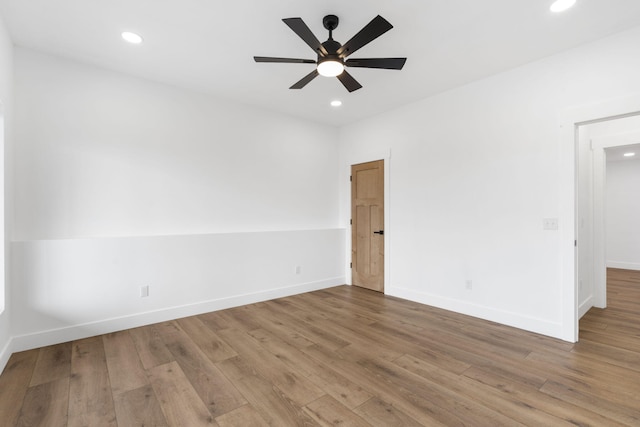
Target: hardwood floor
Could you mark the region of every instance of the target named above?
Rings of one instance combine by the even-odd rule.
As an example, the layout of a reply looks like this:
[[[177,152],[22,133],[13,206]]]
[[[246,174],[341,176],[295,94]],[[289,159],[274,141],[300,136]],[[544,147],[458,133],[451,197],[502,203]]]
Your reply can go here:
[[[339,287],[158,324],[14,354],[0,377],[0,425],[5,426],[284,426],[342,425],[347,426],[563,426],[640,426],[640,272],[609,270],[609,309],[593,309],[580,321],[581,341],[576,345],[348,286]]]

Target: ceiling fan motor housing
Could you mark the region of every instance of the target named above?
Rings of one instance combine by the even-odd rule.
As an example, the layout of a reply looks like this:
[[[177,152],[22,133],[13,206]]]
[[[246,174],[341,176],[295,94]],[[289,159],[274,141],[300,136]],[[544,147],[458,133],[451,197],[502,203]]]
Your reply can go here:
[[[333,29],[337,28],[339,22],[339,18],[335,15],[328,15],[323,18],[323,24],[324,28],[330,31],[335,30]]]
[[[321,62],[325,60],[343,61],[337,53],[338,50],[342,45],[338,42],[332,39],[330,39],[322,43],[322,45],[328,53],[327,55],[323,56],[319,53],[318,56],[318,62]]]

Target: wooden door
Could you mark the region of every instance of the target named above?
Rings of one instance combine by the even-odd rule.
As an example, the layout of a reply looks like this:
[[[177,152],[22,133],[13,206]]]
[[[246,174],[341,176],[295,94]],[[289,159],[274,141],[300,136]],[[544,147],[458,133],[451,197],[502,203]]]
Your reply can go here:
[[[380,292],[384,292],[384,160],[352,165],[351,170],[352,237],[352,281],[354,285]]]

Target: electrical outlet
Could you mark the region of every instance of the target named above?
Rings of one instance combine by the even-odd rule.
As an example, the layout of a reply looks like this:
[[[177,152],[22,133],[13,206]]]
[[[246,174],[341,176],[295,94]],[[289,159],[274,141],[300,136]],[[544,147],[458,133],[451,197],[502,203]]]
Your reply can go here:
[[[472,280],[466,280],[466,283],[465,284],[466,290],[472,290]]]
[[[544,218],[543,221],[543,230],[558,230],[558,218]]]
[[[149,286],[147,285],[140,287],[140,296],[141,298],[148,297],[149,295]]]
[[[296,266],[295,269],[295,274],[297,275],[301,274],[301,266]]]

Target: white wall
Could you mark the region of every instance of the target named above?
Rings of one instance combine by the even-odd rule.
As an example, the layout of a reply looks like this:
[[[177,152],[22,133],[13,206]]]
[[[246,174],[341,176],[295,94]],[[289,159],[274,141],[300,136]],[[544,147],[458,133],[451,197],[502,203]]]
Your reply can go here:
[[[344,283],[344,252],[338,249],[344,247],[345,229],[322,229],[305,231],[283,231],[116,238],[47,240],[15,242],[12,246],[15,261],[13,267],[13,283],[20,284],[14,289],[13,304],[21,310],[14,313],[14,351],[67,341],[137,326],[328,287]],[[149,297],[140,299],[140,286],[149,285]]]
[[[640,270],[640,198],[638,194],[640,187],[640,159],[627,160],[607,162],[606,179],[606,245],[607,267]]]
[[[337,131],[324,126],[109,71],[17,48],[15,60],[16,125],[15,180],[16,197],[13,254],[13,327],[16,348],[21,349],[198,312],[344,283],[344,229],[338,229],[338,162]],[[151,285],[151,297],[140,299],[139,287]],[[301,266],[301,274],[295,275],[295,266]]]
[[[10,159],[11,134],[12,124],[12,105],[13,97],[12,93],[13,77],[13,46],[0,16],[0,135],[4,132],[4,136],[0,136],[0,163],[2,171],[0,173],[0,223],[2,227],[2,243],[0,247],[0,373],[6,363],[11,353],[10,312],[12,308],[10,302],[10,288],[7,275],[7,257],[5,256],[8,243],[7,232],[11,226],[10,221],[11,217],[10,212],[11,206],[10,191],[5,189],[5,180],[6,172],[10,170],[5,159]]]
[[[558,218],[567,201],[560,199],[565,166],[561,159],[561,112],[570,107],[601,102],[640,91],[640,29],[635,29],[471,84],[346,127],[341,130],[342,220],[347,224],[349,193],[347,173],[350,159],[372,156],[374,152],[390,151],[389,182],[388,255],[391,259],[388,293],[569,340],[567,320],[563,319],[563,286],[574,286],[562,282],[564,243],[559,237],[563,231],[543,231],[543,218]],[[473,290],[465,290],[466,280],[472,280]]]
[[[300,229],[333,228],[338,224],[337,175],[337,134],[334,129],[193,93],[108,71],[23,50],[16,49],[16,137],[19,141],[16,153],[16,222],[14,239],[21,240]]]

